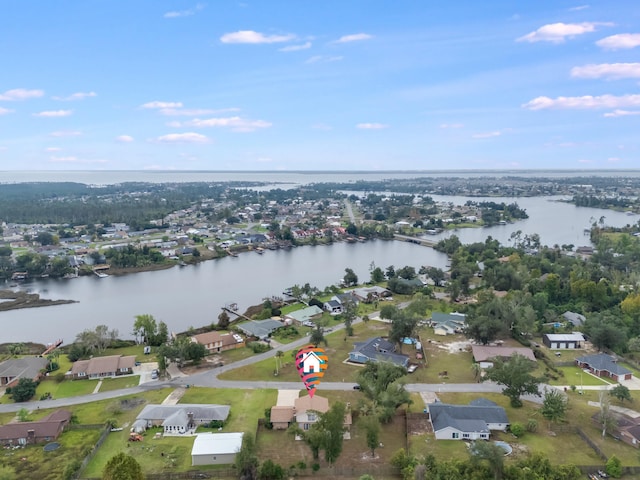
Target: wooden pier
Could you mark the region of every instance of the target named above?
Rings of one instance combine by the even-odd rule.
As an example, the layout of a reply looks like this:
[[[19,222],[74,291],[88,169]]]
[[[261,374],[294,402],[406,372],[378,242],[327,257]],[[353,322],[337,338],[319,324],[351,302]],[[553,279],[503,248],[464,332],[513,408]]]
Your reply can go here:
[[[48,346],[45,350],[45,351],[40,355],[45,356],[47,355],[56,349],[61,345],[62,345],[63,341],[62,339],[58,339],[57,341],[53,343],[48,345]]]

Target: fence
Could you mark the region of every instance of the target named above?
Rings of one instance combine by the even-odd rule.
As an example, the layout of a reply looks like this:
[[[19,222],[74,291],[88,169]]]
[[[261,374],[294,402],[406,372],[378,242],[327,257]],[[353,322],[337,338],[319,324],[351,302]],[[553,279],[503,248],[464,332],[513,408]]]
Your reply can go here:
[[[78,479],[84,470],[95,455],[99,448],[103,444],[110,432],[111,425],[105,426],[103,431],[95,445],[91,448],[90,452],[85,457],[82,461],[79,469],[74,478]],[[77,429],[82,429],[83,426],[77,425],[76,426]],[[100,427],[104,427],[101,424]]]

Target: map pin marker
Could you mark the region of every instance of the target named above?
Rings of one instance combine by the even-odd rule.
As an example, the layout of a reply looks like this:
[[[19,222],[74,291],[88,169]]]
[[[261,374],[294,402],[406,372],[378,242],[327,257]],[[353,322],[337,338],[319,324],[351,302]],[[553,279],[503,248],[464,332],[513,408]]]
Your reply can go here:
[[[311,398],[313,398],[316,389],[324,375],[328,365],[328,358],[324,349],[312,345],[308,345],[297,351],[296,358],[296,367],[301,378]]]

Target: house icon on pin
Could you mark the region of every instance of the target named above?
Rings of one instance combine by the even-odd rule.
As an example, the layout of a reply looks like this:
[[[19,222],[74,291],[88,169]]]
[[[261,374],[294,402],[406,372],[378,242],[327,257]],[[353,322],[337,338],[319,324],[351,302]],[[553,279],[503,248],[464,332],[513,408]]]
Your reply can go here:
[[[310,351],[305,353],[304,354],[301,362],[303,366],[303,373],[306,374],[313,373],[317,373],[321,371],[320,366],[322,362],[321,360],[314,351]]]

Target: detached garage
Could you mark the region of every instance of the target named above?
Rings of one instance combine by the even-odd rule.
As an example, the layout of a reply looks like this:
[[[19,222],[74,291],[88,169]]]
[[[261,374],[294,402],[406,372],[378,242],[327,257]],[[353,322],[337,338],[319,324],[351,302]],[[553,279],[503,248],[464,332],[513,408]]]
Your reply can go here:
[[[192,466],[203,465],[211,465],[234,464],[236,455],[240,450],[242,445],[243,433],[234,432],[232,433],[203,433],[196,436],[192,450]]]
[[[574,333],[570,334],[547,334],[543,335],[543,343],[549,348],[554,350],[559,349],[578,349],[583,348],[584,338],[582,334],[578,333]]]

